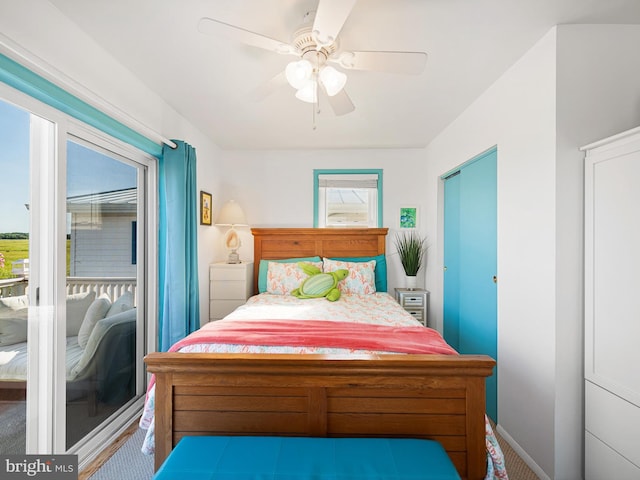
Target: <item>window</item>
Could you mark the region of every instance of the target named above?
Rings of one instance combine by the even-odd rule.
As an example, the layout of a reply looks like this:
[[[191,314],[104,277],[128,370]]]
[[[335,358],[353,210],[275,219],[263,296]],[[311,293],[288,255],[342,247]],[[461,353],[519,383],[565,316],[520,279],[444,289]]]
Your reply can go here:
[[[314,170],[314,227],[382,227],[382,170]]]

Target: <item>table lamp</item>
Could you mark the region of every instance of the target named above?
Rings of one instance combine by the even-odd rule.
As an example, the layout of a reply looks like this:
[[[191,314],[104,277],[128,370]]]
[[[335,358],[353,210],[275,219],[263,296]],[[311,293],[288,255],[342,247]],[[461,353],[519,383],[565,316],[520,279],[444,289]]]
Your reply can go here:
[[[235,201],[231,200],[223,205],[216,221],[216,226],[226,226],[230,227],[224,237],[224,241],[225,247],[230,251],[227,264],[236,264],[241,263],[238,252],[241,242],[235,227],[240,226],[247,226],[246,217],[241,207]]]

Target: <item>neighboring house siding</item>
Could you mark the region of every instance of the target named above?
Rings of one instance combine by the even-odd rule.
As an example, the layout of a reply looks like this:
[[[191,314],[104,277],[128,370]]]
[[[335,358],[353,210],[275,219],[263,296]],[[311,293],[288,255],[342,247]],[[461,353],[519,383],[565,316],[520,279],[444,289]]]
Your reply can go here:
[[[136,277],[136,268],[132,261],[132,222],[136,220],[135,214],[102,214],[97,219],[92,217],[90,213],[79,213],[73,215],[73,221],[71,231],[71,249],[70,276],[89,277]]]

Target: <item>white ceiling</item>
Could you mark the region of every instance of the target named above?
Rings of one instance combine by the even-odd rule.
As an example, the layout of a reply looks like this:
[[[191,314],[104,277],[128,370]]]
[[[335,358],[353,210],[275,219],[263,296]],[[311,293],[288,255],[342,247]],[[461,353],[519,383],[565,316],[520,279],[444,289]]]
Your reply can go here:
[[[351,50],[425,51],[428,55],[426,69],[421,75],[413,76],[375,72],[349,71],[346,89],[356,107],[355,112],[336,117],[327,106],[316,118],[314,131],[312,106],[295,98],[293,89],[286,85],[259,103],[248,98],[251,91],[277,74],[294,58],[199,33],[196,25],[201,17],[211,17],[288,43],[306,11],[315,11],[317,0],[50,0],[54,4],[155,92],[223,149],[354,148],[388,148],[421,147],[427,144],[554,25],[568,23],[615,23],[640,24],[640,0],[358,0],[340,34],[341,48]]]

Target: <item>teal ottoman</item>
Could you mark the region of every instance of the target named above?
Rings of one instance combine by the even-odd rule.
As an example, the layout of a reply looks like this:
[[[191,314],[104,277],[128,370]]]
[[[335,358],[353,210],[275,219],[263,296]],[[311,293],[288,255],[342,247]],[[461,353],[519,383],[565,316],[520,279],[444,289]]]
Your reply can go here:
[[[181,439],[155,475],[154,480],[352,480],[460,480],[459,475],[442,446],[438,442],[430,440],[397,438],[338,438],[292,437],[220,436],[194,436]]]

